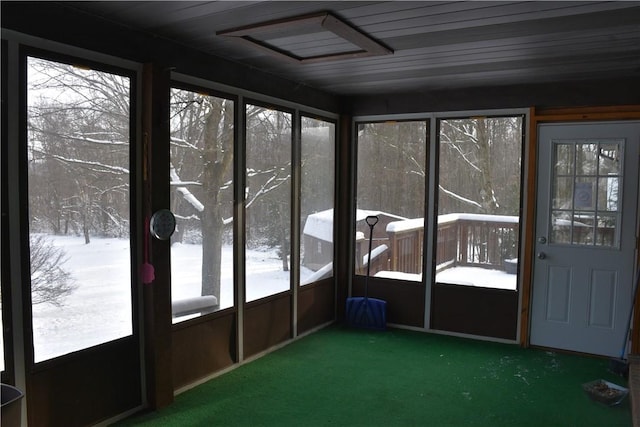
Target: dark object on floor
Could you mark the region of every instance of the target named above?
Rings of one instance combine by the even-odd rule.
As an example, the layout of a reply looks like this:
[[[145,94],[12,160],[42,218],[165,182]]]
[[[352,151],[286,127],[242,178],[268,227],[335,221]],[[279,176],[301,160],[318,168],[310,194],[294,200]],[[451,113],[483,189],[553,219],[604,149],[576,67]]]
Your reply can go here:
[[[13,386],[3,383],[1,386],[1,413],[0,415],[1,425],[7,427],[20,427],[22,423],[21,410],[21,401],[24,395],[20,390]]]
[[[629,354],[629,373],[627,385],[629,389],[629,397],[632,414],[632,423],[633,427],[640,427],[640,355],[636,354]]]
[[[611,359],[609,365],[609,371],[624,378],[628,378],[629,370],[629,365],[628,360],[625,359],[625,354],[629,337],[630,327],[632,318],[633,310],[637,296],[640,277],[640,269],[638,269],[634,284],[633,297],[631,301],[631,306],[629,310],[628,319],[626,325],[626,329],[619,359]]]
[[[629,366],[627,360],[621,358],[619,359],[611,359],[609,363],[609,369],[608,367],[609,372],[624,378],[628,378],[629,372]]]
[[[618,385],[601,379],[581,385],[586,394],[593,400],[604,404],[608,406],[615,406],[622,402],[629,392],[627,388]]]
[[[373,228],[378,223],[378,216],[367,216],[366,221],[370,228],[369,245],[367,263],[367,273],[365,279],[365,291],[363,297],[353,297],[347,298],[346,305],[346,317],[347,325],[351,327],[380,330],[386,330],[386,301],[368,297],[368,284],[370,273],[373,232]]]

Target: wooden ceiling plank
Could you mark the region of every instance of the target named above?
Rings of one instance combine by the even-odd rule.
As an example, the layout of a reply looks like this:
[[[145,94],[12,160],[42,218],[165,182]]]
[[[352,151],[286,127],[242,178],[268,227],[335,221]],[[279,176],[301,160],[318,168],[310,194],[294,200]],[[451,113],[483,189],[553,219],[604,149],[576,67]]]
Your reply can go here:
[[[394,1],[390,2],[329,1],[319,2],[291,1],[213,2],[171,1],[165,2],[144,1],[134,2],[59,2],[66,7],[74,8],[96,16],[103,16],[105,21],[140,30],[155,36],[173,40],[181,45],[261,69],[295,82],[304,82],[324,90],[351,92],[371,90],[389,90],[415,83],[425,87],[429,85],[467,85],[471,82],[487,82],[495,78],[494,84],[502,84],[503,80],[527,82],[532,79],[550,79],[585,78],[589,75],[602,76],[606,71],[612,76],[640,76],[640,7],[637,2],[562,1],[548,2],[467,2]],[[242,27],[260,20],[277,20],[294,16],[329,11],[394,50],[394,54],[377,57],[361,57],[362,51],[350,52],[332,62],[314,62],[342,44],[317,32],[314,36],[282,37],[274,41],[279,48],[301,54],[297,61],[282,61],[263,50],[242,46],[215,35],[216,30]],[[449,81],[439,72],[451,72]],[[305,61],[300,52],[312,56]],[[537,64],[547,64],[543,71]]]
[[[412,10],[385,13],[363,17],[350,17],[353,23],[372,33],[384,32],[391,28],[395,30],[400,29],[423,28],[424,32],[434,32],[499,24],[504,23],[517,23],[558,18],[564,19],[577,17],[581,15],[590,15],[617,11],[624,14],[625,10],[637,7],[637,2],[563,2],[559,1],[539,2],[481,2],[454,2],[441,6],[439,11],[428,7],[417,8]]]

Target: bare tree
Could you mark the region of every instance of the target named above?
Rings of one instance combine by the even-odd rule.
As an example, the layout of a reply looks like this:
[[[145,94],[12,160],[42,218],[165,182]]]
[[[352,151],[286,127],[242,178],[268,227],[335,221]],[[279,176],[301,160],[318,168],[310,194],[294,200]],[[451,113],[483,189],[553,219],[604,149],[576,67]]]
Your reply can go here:
[[[172,196],[172,207],[179,222],[178,231],[174,241],[183,241],[188,233],[191,240],[198,239],[203,251],[201,295],[220,296],[222,264],[221,254],[226,234],[233,220],[232,173],[234,140],[233,135],[233,101],[180,89],[173,89],[171,95],[171,185],[175,190]],[[283,207],[283,202],[288,204],[291,163],[290,155],[283,154],[277,148],[284,143],[281,138],[290,138],[290,122],[281,117],[273,116],[258,107],[249,106],[246,113],[248,132],[248,149],[257,163],[247,169],[246,209],[252,213],[247,221],[254,225],[261,239],[271,237],[271,244],[279,247],[284,269],[288,269],[288,223],[282,223],[289,216]],[[270,218],[264,224],[256,218]],[[286,142],[285,147],[290,150],[290,142]],[[252,144],[256,137],[261,143]]]
[[[71,294],[77,287],[70,273],[63,268],[67,260],[66,255],[63,249],[55,246],[43,235],[31,234],[30,239],[31,286],[32,304],[37,304],[48,303],[57,306],[63,305],[64,298]]]
[[[415,218],[424,216],[424,193],[426,174],[427,127],[424,121],[406,122],[370,123],[360,124],[358,138],[358,179],[357,186],[358,208],[363,209],[378,209],[401,216]]]
[[[496,214],[518,214],[520,191],[521,126],[523,121],[518,117],[487,118],[448,119],[441,121],[440,135],[439,178],[440,192],[439,213],[464,212]]]
[[[70,65],[29,57],[29,112],[28,117],[30,176],[30,205],[32,212],[32,230],[62,233],[73,232],[84,236],[85,242],[89,244],[91,234],[118,236],[128,233],[129,213],[128,193],[129,185],[129,81],[127,77],[96,71],[80,69]]]
[[[444,119],[440,121],[438,169],[439,213],[464,212],[498,214],[517,214],[519,207],[520,168],[522,124],[521,117]],[[390,123],[363,123],[358,126],[358,205],[363,208],[373,208],[408,217],[421,217],[424,208],[422,195],[427,174],[426,164],[427,130],[425,121]]]
[[[172,207],[179,220],[179,234],[176,238],[181,240],[189,227],[196,229],[202,246],[202,273],[201,294],[220,296],[220,288],[222,261],[221,255],[226,224],[230,224],[232,195],[227,190],[232,188],[230,184],[233,161],[233,102],[221,98],[198,94],[190,91],[174,89],[172,93],[172,113],[171,184],[176,190],[173,195]]]

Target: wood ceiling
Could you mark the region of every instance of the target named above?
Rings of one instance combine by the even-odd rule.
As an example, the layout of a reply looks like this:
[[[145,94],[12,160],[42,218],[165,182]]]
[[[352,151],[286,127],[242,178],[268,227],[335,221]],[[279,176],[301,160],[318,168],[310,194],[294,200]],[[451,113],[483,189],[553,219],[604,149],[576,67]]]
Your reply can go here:
[[[350,1],[222,1],[204,2],[175,1],[119,2],[115,1],[93,2],[59,2],[65,6],[100,17],[105,20],[173,41],[208,54],[223,57],[289,80],[338,95],[360,95],[554,82],[603,79],[640,78],[640,2],[623,1],[605,2],[588,1],[584,2],[541,1],[530,2],[482,1],[458,2],[402,1],[380,2]],[[305,63],[291,61],[217,33],[222,31],[319,12],[328,12],[392,50],[392,54]],[[337,37],[320,32],[279,37],[278,46],[304,57],[327,50],[332,43],[345,43]]]

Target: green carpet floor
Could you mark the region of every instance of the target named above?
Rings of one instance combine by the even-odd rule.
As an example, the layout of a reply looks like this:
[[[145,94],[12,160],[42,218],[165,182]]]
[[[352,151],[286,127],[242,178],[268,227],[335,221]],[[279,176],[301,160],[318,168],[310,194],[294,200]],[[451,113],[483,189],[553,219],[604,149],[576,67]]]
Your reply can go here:
[[[628,397],[618,406],[608,407],[590,400],[581,389],[582,383],[601,378],[626,387],[626,380],[608,372],[608,360],[532,349],[522,349],[517,346],[393,329],[383,332],[372,332],[332,326],[303,338],[281,349],[177,396],[173,405],[159,411],[130,418],[118,424],[124,426],[437,426],[577,426],[631,426],[631,412]]]

